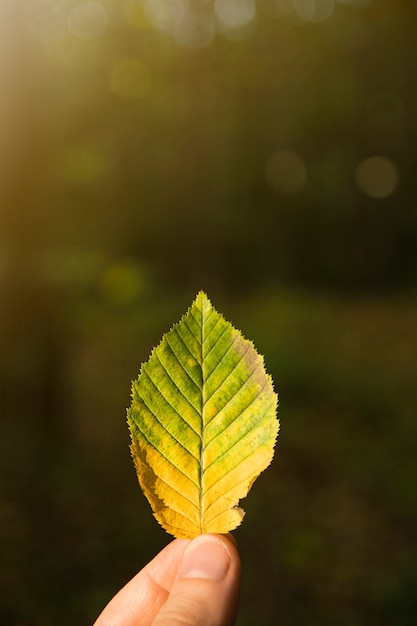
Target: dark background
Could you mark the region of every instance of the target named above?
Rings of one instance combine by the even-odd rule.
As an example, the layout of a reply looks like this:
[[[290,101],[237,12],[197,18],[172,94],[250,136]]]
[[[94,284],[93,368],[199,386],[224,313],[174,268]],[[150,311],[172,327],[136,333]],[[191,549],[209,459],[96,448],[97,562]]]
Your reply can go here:
[[[245,567],[238,626],[412,625],[417,611],[416,479],[417,389],[417,4],[412,0],[180,0],[77,1],[4,0],[0,4],[0,454],[1,622],[14,626],[89,625],[118,588],[171,539],[155,522],[138,486],[128,448],[126,409],[130,402],[130,384],[155,343],[185,311],[200,288],[206,290],[215,307],[255,342],[279,391],[281,430],[275,459],[244,502],[246,518],[236,533]]]

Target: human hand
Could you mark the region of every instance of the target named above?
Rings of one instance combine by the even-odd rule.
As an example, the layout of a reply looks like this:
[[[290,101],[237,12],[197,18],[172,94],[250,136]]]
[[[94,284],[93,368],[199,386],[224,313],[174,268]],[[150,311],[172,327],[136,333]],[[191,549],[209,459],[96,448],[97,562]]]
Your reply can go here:
[[[166,547],[131,580],[122,588],[106,607],[93,626],[232,626],[236,617],[240,579],[240,561],[236,547],[230,536],[220,535],[203,535],[191,540],[175,539]]]

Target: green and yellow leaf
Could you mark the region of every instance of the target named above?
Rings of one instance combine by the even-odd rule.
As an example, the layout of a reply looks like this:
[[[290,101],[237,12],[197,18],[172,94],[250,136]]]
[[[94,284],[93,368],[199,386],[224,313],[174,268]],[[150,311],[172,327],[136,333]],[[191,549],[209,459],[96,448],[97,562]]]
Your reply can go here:
[[[176,537],[191,538],[204,533],[227,533],[241,523],[244,513],[238,506],[239,500],[245,497],[257,477],[271,462],[279,426],[276,415],[278,398],[273,389],[272,380],[265,370],[263,360],[250,342],[215,310],[205,294],[201,291],[186,314],[163,338],[142,368],[139,377],[132,385],[132,403],[127,415],[132,443],[131,448],[140,485],[151,505],[154,515],[163,528]]]

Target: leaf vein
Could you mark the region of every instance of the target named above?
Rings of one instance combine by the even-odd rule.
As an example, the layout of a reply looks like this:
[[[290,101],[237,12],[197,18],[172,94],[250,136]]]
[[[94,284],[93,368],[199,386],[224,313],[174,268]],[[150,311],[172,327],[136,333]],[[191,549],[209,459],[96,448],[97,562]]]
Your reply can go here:
[[[168,377],[171,381],[174,386],[179,392],[181,395],[196,412],[200,415],[200,410],[195,407],[191,401],[187,397],[175,381],[170,373],[162,362],[158,354],[156,352],[155,355],[159,362],[162,368],[165,372]]]
[[[239,359],[223,380],[213,392],[206,400],[206,402],[209,402],[212,398],[221,388],[228,379],[234,373],[237,368],[241,363],[246,355],[249,349],[250,345],[248,345],[245,351],[240,357]],[[216,366],[216,370],[217,368],[219,366]],[[244,387],[242,385],[240,388]]]
[[[157,475],[158,478],[166,487],[185,499],[191,505],[199,512],[198,506],[187,496],[183,493],[177,489],[171,484],[164,479]],[[171,505],[168,507],[164,501],[165,506],[171,510],[172,510],[179,514],[186,519],[193,523],[191,519],[186,515],[185,515],[183,511],[179,511]],[[157,497],[161,500],[162,499],[157,493]],[[177,467],[174,464],[173,467]]]
[[[225,427],[216,434],[207,444],[207,446],[212,444],[212,442],[216,440],[218,437],[222,435],[227,428],[232,425],[235,421],[246,413],[255,402],[259,399],[260,395],[258,392],[249,402],[243,409],[239,410],[239,411]]]
[[[250,381],[254,374],[255,374],[256,370],[253,370],[245,381],[232,395],[223,406],[218,409],[215,414],[211,417],[210,421],[213,421],[221,412],[225,410],[228,406],[234,399],[245,387]]]
[[[251,423],[249,426],[232,446],[226,450],[206,467],[206,471],[217,463],[225,456],[232,452],[232,451],[244,438],[247,434],[251,432],[255,432],[256,428]],[[220,436],[243,414],[243,410],[242,413],[240,413],[220,432],[210,441],[210,445],[218,437]],[[268,406],[266,410],[259,416],[258,420],[262,420],[262,419],[274,405],[276,402],[271,402]],[[245,410],[256,400],[259,396],[256,396],[252,402],[248,406]],[[233,467],[228,473],[234,469]],[[212,484],[209,489],[213,486]],[[224,474],[225,477],[227,474]],[[260,426],[262,427],[262,423]]]
[[[178,331],[177,327],[176,329],[175,327],[175,332],[182,344],[186,349],[191,357],[196,361],[199,366],[200,364],[197,358],[193,354],[183,338]],[[201,388],[201,387],[197,382],[196,384],[200,390]]]
[[[219,316],[214,324],[205,336],[204,339],[204,340],[206,343],[208,339],[218,325],[222,318]],[[207,319],[204,324],[204,326],[205,326],[208,320],[211,313],[211,311]],[[214,345],[216,345],[218,340],[217,339]],[[209,352],[210,352],[212,348],[211,348]]]
[[[225,474],[218,479],[209,487],[205,493],[205,496],[216,485],[226,476],[238,468],[246,462],[249,457],[254,453],[249,451],[249,454],[238,463]],[[223,499],[225,496],[236,488],[236,483],[234,483],[232,487],[231,487],[226,491],[222,493],[220,497]],[[205,513],[211,508],[217,500],[212,503],[206,508]],[[260,471],[257,469],[255,472],[256,476],[260,475]],[[259,449],[255,450],[258,451]]]
[[[174,349],[171,345],[167,339],[167,344],[168,346],[175,358],[181,368],[190,380],[195,386],[200,393],[201,389],[200,385],[198,385],[185,368]],[[171,380],[173,380],[172,378],[171,376]]]
[[[178,417],[184,421],[197,436],[200,437],[200,433],[190,424],[178,410],[169,400],[167,396],[163,394],[148,372],[149,371],[143,370],[146,375],[156,390],[160,395],[167,403],[171,407]],[[139,397],[143,400],[142,396]],[[146,405],[149,410],[151,409]],[[201,416],[197,413],[199,417]]]
[[[197,337],[189,324],[185,318],[184,320],[184,324],[190,333],[198,343],[199,344],[201,343],[200,339]],[[198,323],[197,320],[195,320],[194,316],[192,316],[194,320]],[[200,324],[199,325],[200,327]]]
[[[146,441],[148,445],[152,448],[159,454],[161,454],[166,462],[170,464],[173,467],[188,480],[199,490],[199,485],[187,474],[179,467],[173,462],[160,452],[160,451],[155,445],[149,438],[147,434],[137,425],[137,427],[143,437]],[[152,468],[150,468],[153,474],[157,476]],[[159,479],[166,484],[167,484],[165,480]]]
[[[192,452],[173,435],[159,418],[154,411],[150,408],[148,404],[140,394],[138,391],[138,396],[143,403],[146,408],[155,419],[158,423],[169,436],[183,449],[191,456],[197,461],[199,462],[199,458],[195,456]],[[149,441],[143,432],[139,427],[137,423],[136,424],[140,431],[146,438]],[[159,449],[158,452],[161,453]]]
[[[221,339],[227,331],[228,330],[227,325],[210,348],[205,356],[206,360],[210,354],[217,345]],[[210,376],[212,372],[211,372],[209,376]]]
[[[227,491],[218,498],[208,506],[206,510],[206,514],[219,500],[223,500],[224,497],[234,489],[238,488],[242,484],[246,483],[247,481],[251,479],[251,476],[248,476],[237,482],[233,486],[233,487]],[[219,517],[225,513],[227,513],[232,509],[237,507],[239,503],[237,503],[231,507],[225,509],[216,514],[216,515],[208,520],[208,523],[212,523],[215,519]]]

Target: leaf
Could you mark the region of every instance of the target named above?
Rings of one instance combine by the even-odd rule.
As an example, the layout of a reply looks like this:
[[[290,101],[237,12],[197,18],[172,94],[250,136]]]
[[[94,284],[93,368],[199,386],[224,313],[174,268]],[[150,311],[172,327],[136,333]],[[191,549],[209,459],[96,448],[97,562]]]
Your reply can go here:
[[[186,314],[163,338],[142,368],[139,376],[132,386],[132,403],[127,415],[132,441],[131,449],[140,484],[159,523],[174,537],[191,538],[204,533],[226,533],[240,525],[244,512],[237,506],[240,499],[246,496],[254,481],[272,460],[279,424],[276,414],[278,398],[274,391],[271,377],[265,373],[263,359],[248,340],[216,311],[205,294],[201,291]]]

